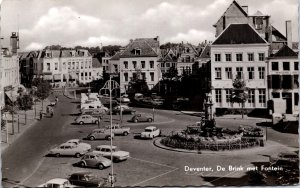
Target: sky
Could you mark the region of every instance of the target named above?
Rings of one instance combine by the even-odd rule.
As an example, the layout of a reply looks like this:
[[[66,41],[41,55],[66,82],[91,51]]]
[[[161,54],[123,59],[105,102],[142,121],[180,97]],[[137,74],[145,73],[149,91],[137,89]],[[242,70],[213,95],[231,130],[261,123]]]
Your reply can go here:
[[[3,0],[1,6],[1,33],[3,46],[8,46],[11,33],[19,30],[20,42],[20,51],[27,51],[41,49],[48,45],[54,45],[58,44],[67,47],[73,47],[77,45],[86,46],[117,45],[125,45],[129,43],[130,39],[147,37],[152,38],[159,36],[160,44],[168,42],[187,42],[197,45],[205,40],[212,41],[215,39],[215,29],[213,26],[232,2],[232,0],[120,0],[10,0]],[[249,15],[253,14],[258,10],[263,13],[271,16],[271,24],[277,28],[281,33],[285,35],[285,20],[292,20],[292,33],[293,41],[298,41],[298,0],[236,0],[241,5],[248,5]]]

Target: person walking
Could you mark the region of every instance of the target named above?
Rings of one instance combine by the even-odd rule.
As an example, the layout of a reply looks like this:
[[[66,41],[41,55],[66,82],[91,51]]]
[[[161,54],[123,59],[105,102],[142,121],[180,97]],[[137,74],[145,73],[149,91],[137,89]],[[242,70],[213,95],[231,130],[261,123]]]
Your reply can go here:
[[[43,115],[41,110],[40,112],[40,120],[42,120]]]

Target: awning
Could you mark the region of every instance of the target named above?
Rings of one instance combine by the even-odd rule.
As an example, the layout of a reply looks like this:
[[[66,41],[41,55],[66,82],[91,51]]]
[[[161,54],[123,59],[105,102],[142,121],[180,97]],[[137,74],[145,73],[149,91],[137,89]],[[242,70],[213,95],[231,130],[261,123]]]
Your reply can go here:
[[[14,102],[18,99],[16,98],[20,95],[16,92],[18,91],[12,90],[10,91],[6,91],[5,93],[7,97],[8,97],[11,102]]]
[[[56,81],[60,81],[61,79],[61,74],[55,74],[54,76],[53,74],[53,79]]]
[[[70,73],[70,80],[78,80],[78,75],[77,77],[76,73]]]

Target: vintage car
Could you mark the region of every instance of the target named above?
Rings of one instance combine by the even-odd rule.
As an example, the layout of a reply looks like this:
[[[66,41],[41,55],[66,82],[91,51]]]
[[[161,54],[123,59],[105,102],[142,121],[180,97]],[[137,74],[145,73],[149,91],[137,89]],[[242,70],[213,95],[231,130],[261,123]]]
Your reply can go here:
[[[163,105],[164,101],[164,99],[160,99],[156,98],[158,99],[152,99],[151,104],[155,106],[159,106]]]
[[[62,156],[60,155],[67,156],[74,156],[78,158],[83,155],[89,151],[90,150],[84,147],[79,147],[74,143],[64,143],[59,146],[54,148],[49,151],[49,155],[53,155],[57,157]]]
[[[123,161],[128,159],[130,155],[129,156],[129,152],[125,151],[118,150],[116,146],[104,145],[98,145],[94,151],[94,152],[103,156],[109,159],[111,158],[111,153],[112,155],[113,161],[116,162]]]
[[[40,187],[55,188],[66,188],[77,187],[79,186],[72,185],[69,181],[69,180],[61,178],[56,178],[52,179],[43,184],[42,184],[36,187]]]
[[[118,98],[115,99],[119,102],[124,103],[130,103],[130,98],[129,100],[128,95],[124,95],[122,96],[121,97],[121,98],[116,97]]]
[[[137,111],[135,110],[134,109],[129,107],[126,105],[118,105],[112,109],[112,114],[118,114],[116,115],[120,114],[120,109],[122,110],[122,114],[133,114]]]
[[[100,139],[104,139],[109,140],[114,137],[114,133],[113,132],[111,136],[111,133],[109,129],[94,129],[87,137],[87,139],[91,140]]]
[[[138,114],[134,115],[131,119],[131,121],[136,123],[139,122],[151,122],[153,121],[153,117],[151,115],[143,114]]]
[[[99,118],[91,116],[92,115],[82,115],[78,116],[74,121],[76,121],[74,122],[81,125],[86,124],[98,124],[99,122]]]
[[[90,115],[94,117],[100,117],[102,120],[103,115],[106,114],[106,110],[101,108],[97,108],[99,109],[86,109],[82,111],[81,115]]]
[[[108,126],[104,127],[108,130],[110,130],[111,127],[112,129],[112,133],[113,131],[114,135],[122,135],[127,136],[130,132],[130,127],[124,127],[119,125],[121,124],[113,124],[112,127]]]
[[[149,138],[151,139],[160,135],[161,133],[160,129],[159,129],[154,126],[149,126],[145,128],[144,132],[141,133],[141,138]]]
[[[299,155],[297,153],[291,152],[280,152],[277,156],[275,155],[269,157],[270,161],[270,163],[275,163],[279,161],[283,161],[294,162],[298,163],[299,161]]]
[[[82,143],[80,139],[70,139],[72,140],[68,140],[68,141],[64,143],[73,143],[77,145],[77,147],[81,147],[87,149],[87,150],[91,150],[91,145],[86,143]]]
[[[109,187],[107,178],[101,178],[96,176],[90,172],[78,172],[70,175],[69,180],[71,183],[71,184],[83,187]]]
[[[86,153],[79,162],[78,164],[82,167],[93,167],[97,168],[101,170],[110,166],[112,162],[108,159],[101,156],[101,155],[94,152],[88,152],[90,153]]]

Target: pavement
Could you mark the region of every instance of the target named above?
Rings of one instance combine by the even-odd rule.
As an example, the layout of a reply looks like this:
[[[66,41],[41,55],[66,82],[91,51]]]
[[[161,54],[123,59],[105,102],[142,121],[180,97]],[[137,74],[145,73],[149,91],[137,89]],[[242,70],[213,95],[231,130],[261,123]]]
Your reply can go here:
[[[14,114],[14,121],[12,121],[12,115],[8,113],[4,115],[4,120],[8,120],[6,122],[6,129],[1,131],[1,153],[5,150],[16,140],[29,128],[33,126],[38,120],[39,122],[39,113],[42,109],[42,102],[36,102],[36,105],[33,105],[33,109],[31,110],[26,111],[26,121],[25,118],[25,112],[23,111],[18,111],[17,114]],[[50,103],[48,99],[45,99],[43,103],[43,112],[46,112],[46,108]]]

